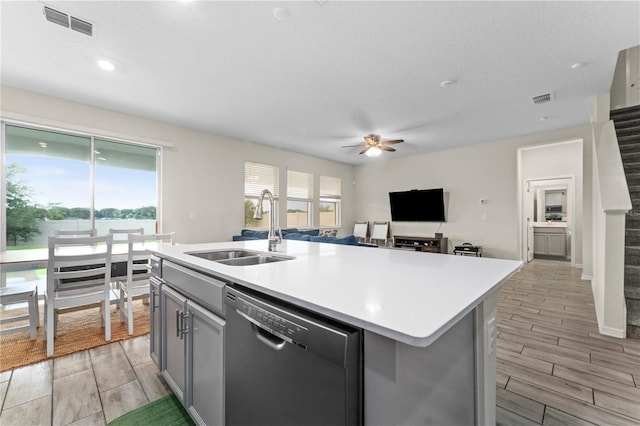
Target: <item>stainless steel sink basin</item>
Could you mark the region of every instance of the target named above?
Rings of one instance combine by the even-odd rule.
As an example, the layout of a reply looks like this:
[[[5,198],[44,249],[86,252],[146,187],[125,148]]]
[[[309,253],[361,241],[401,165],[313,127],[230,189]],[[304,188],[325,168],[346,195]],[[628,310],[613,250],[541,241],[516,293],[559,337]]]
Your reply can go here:
[[[273,255],[255,251],[230,249],[232,250],[219,250],[203,252],[188,252],[187,254],[231,266],[246,266],[264,264],[288,260],[294,259],[291,257],[280,255]]]
[[[234,266],[246,266],[277,262],[287,260],[290,258],[285,257],[265,255],[260,255],[256,256],[252,256],[218,261],[218,263]]]
[[[218,251],[196,252],[190,252],[186,254],[209,260],[215,261],[240,258],[250,256],[255,256],[261,254],[258,252],[243,250],[216,250]]]

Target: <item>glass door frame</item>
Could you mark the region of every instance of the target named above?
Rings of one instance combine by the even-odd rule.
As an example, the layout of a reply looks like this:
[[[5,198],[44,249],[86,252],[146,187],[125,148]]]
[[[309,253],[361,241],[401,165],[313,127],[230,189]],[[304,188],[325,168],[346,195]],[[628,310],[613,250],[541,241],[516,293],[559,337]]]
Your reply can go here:
[[[162,232],[161,220],[162,216],[161,180],[162,172],[162,159],[163,147],[159,145],[131,141],[129,140],[76,131],[55,127],[8,119],[0,119],[0,177],[1,181],[0,188],[0,251],[6,251],[7,247],[6,242],[6,177],[6,125],[13,126],[42,131],[54,132],[72,136],[76,136],[90,139],[90,175],[89,179],[90,189],[90,225],[95,229],[95,139],[111,142],[156,149],[156,232]]]

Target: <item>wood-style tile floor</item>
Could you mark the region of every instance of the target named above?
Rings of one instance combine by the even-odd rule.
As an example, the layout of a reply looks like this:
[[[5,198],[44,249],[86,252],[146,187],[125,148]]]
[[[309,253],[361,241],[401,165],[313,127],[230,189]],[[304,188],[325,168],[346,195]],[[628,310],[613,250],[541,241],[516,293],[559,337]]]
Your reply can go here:
[[[598,333],[594,302],[590,283],[580,279],[581,270],[573,267],[567,262],[537,259],[527,265],[501,288],[498,295],[497,385],[497,423],[503,425],[530,425],[534,424],[555,425],[640,425],[640,340],[610,338]]]
[[[501,425],[640,425],[640,341],[611,338],[598,334],[593,299],[589,282],[580,280],[581,271],[564,262],[537,259],[526,266],[502,287],[498,296],[497,401],[497,423]],[[149,356],[148,335],[115,343],[6,372],[0,374],[0,425],[104,424],[124,413],[168,393],[169,389]]]
[[[23,367],[0,373],[0,426],[25,425],[103,425],[125,413],[167,394],[169,389],[149,355],[149,337],[145,335]]]

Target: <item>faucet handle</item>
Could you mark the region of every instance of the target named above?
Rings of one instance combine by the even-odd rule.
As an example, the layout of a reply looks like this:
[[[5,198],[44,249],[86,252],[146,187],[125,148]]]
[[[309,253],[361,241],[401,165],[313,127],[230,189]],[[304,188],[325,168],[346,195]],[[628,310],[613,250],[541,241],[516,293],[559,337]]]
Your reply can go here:
[[[276,231],[275,235],[277,243],[281,243],[283,238],[282,232],[281,228],[277,228]]]

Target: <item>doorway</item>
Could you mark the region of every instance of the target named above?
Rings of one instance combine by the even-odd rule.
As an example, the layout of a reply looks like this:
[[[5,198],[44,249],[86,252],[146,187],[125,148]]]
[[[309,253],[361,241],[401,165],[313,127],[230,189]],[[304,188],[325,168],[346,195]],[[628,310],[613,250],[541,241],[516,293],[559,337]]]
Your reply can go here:
[[[523,221],[525,225],[523,240],[526,250],[526,259],[528,263],[535,258],[570,260],[575,265],[575,177],[569,176],[546,179],[525,179],[523,186]]]
[[[572,266],[582,267],[583,171],[583,141],[579,139],[518,148],[518,176],[517,187],[520,259],[526,262],[536,257],[536,251],[542,257],[546,257],[560,259],[570,259]],[[536,238],[539,244],[536,250]]]

